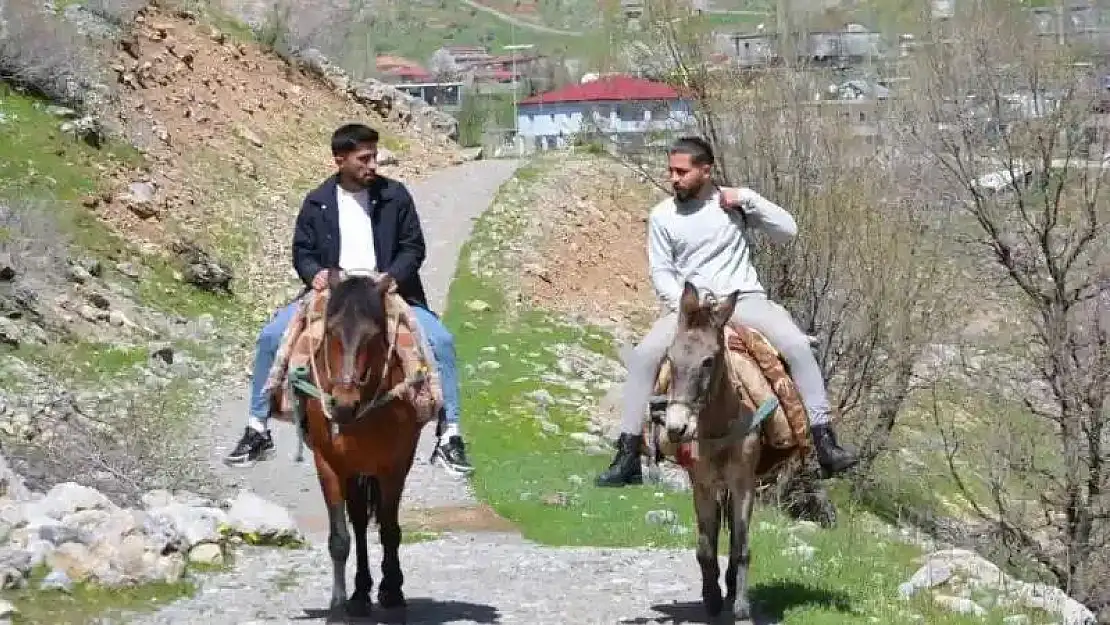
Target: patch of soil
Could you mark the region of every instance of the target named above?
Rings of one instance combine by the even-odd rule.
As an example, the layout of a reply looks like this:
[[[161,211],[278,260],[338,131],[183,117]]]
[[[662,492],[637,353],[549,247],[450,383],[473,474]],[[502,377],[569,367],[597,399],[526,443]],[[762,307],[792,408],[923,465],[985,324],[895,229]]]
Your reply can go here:
[[[609,161],[591,158],[565,161],[545,172],[539,194],[551,207],[542,211],[542,240],[527,266],[522,291],[532,304],[546,309],[583,316],[594,321],[642,327],[654,318],[657,305],[648,270],[646,229],[649,211],[663,196],[662,192],[628,169]]]
[[[401,523],[412,531],[438,532],[517,532],[516,528],[506,519],[497,514],[491,507],[483,503],[469,506],[447,506],[406,510],[401,512]]]
[[[402,509],[399,520],[405,531],[416,532],[447,533],[451,532],[494,533],[516,533],[517,529],[507,520],[500,516],[490,507],[482,502],[471,506],[448,506],[428,508]],[[327,534],[329,527],[327,514],[312,513],[294,515],[299,527],[305,532]]]
[[[240,268],[254,275],[235,278],[261,291],[285,279],[293,218],[304,193],[334,171],[329,144],[331,132],[342,123],[361,120],[383,133],[383,145],[398,156],[398,164],[382,167],[383,174],[408,181],[461,160],[458,147],[444,137],[430,136],[386,120],[256,44],[239,42],[191,15],[149,5],[140,11],[115,48],[111,64],[121,101],[110,114],[147,158],[142,170],[106,172],[111,180],[104,192],[84,200],[87,207],[131,240],[148,244],[148,250],[161,251],[173,240],[182,238],[222,248],[233,246]]]

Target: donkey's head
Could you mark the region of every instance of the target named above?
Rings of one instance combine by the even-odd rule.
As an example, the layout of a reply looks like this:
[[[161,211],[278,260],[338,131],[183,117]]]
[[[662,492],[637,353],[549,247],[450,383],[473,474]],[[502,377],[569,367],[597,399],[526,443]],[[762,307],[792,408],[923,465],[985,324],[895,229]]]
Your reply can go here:
[[[739,296],[738,290],[720,302],[703,304],[700,300],[696,288],[687,281],[680,299],[678,325],[666,357],[672,369],[664,421],[669,439],[674,442],[691,439],[697,435],[697,417],[705,407],[722,376],[725,350],[723,328],[731,318]]]
[[[373,277],[359,275],[345,275],[334,269],[329,272],[329,296],[326,313],[325,348],[326,370],[330,376],[330,394],[334,402],[333,418],[339,423],[346,423],[354,418],[363,390],[373,371],[385,354],[377,338],[384,335],[386,324],[383,298]]]

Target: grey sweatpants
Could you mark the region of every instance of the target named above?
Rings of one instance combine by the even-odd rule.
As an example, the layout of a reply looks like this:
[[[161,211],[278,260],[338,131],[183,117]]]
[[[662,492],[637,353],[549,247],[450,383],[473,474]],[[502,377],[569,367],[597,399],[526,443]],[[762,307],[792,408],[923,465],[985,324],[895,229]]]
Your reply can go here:
[[[785,308],[761,294],[748,294],[739,299],[732,318],[733,322],[744,324],[760,332],[778,349],[789,366],[791,375],[797,386],[812,426],[828,423],[829,404],[822,374],[806,337]],[[647,415],[647,405],[653,391],[656,374],[676,331],[678,316],[675,311],[658,319],[643,340],[633,351],[628,363],[628,377],[624,386],[621,432],[635,434],[641,431]]]

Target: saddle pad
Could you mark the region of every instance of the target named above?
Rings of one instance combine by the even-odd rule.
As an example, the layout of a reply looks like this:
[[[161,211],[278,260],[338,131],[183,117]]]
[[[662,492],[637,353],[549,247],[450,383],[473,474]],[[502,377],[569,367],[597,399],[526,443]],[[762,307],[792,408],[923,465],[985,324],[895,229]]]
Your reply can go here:
[[[401,398],[413,405],[422,424],[438,417],[443,405],[443,394],[441,380],[433,353],[408,303],[393,290],[385,296],[385,308],[387,323],[387,334],[405,375],[409,377],[424,368],[424,381],[412,385]],[[271,417],[291,422],[294,407],[288,384],[289,372],[299,367],[309,367],[324,335],[325,320],[329,290],[308,292],[300,302],[289,325],[286,329],[263,391],[270,399]]]
[[[811,444],[808,429],[808,417],[796,387],[789,375],[779,353],[762,334],[748,327],[731,324],[725,327],[725,342],[729,350],[727,361],[729,379],[747,409],[754,413],[771,396],[777,397],[779,406],[761,424],[762,446],[757,474],[763,476],[777,470],[785,461],[808,454]],[[696,441],[673,446],[661,441],[658,447],[664,456],[685,467],[691,466],[698,457]],[[656,379],[656,395],[665,395],[669,386],[671,373],[669,363],[664,362]],[[658,426],[649,419],[644,432],[647,442],[657,439]]]

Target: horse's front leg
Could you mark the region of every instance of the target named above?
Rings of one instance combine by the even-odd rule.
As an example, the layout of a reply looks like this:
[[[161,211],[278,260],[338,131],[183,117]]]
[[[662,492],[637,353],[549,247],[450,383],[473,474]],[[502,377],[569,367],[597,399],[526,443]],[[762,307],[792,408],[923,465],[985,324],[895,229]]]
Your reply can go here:
[[[703,604],[710,617],[714,617],[721,613],[724,603],[719,583],[718,542],[721,514],[717,493],[707,476],[700,476],[691,472],[695,514],[697,523],[698,537],[696,556],[702,576],[702,596]]]
[[[329,521],[329,529],[328,546],[333,565],[333,588],[327,620],[328,623],[348,623],[345,568],[350,549],[350,536],[347,524],[346,507],[346,483],[317,451],[315,458],[319,481],[324,495]]]
[[[399,521],[399,507],[407,471],[399,474],[386,475],[378,478],[376,513],[379,526],[379,537],[382,550],[382,559],[381,563],[382,577],[378,590],[378,602],[383,609],[403,609],[406,605],[404,594],[402,589],[404,578],[399,558],[399,548],[402,536]]]
[[[347,605],[349,613],[355,617],[365,617],[371,614],[371,593],[373,581],[369,568],[367,536],[372,504],[371,487],[373,478],[366,476],[355,476],[348,479],[348,494],[347,499],[348,511],[355,534],[356,562],[355,588]]]
[[[734,620],[747,621],[751,619],[751,609],[748,593],[748,575],[750,563],[750,541],[749,530],[755,495],[755,485],[756,479],[754,471],[758,458],[745,453],[746,458],[739,462],[733,461],[730,471],[729,486],[730,490],[728,516],[730,533],[730,544],[726,580],[727,596],[732,605]]]

